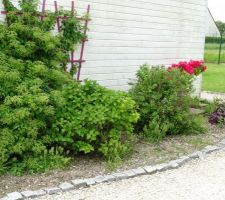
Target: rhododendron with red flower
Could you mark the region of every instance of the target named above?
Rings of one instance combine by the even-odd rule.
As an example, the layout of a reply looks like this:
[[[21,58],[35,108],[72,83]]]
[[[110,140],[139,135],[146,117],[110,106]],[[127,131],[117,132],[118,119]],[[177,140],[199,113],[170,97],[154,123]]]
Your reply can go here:
[[[201,74],[203,72],[207,70],[207,67],[205,66],[203,61],[196,61],[192,60],[188,62],[183,61],[185,62],[180,62],[177,64],[172,64],[172,66],[168,68],[169,71],[174,69],[178,69],[182,71],[181,72],[185,71],[186,72],[189,74],[197,76]]]

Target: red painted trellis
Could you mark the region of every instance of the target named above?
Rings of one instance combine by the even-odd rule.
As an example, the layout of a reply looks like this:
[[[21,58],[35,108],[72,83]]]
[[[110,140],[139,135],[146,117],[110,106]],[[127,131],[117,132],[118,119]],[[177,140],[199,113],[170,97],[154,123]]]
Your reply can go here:
[[[83,58],[85,45],[85,42],[89,40],[85,39],[83,39],[81,43],[81,49],[79,59],[74,59],[74,55],[75,53],[73,50],[70,54],[70,58],[69,62],[71,63],[71,68],[73,68],[75,63],[78,63],[77,77],[76,77],[78,81],[80,81],[80,77],[81,73],[82,63],[86,62],[85,61]],[[86,39],[88,26],[89,18],[88,18],[90,11],[90,5],[88,5],[86,13],[87,17],[83,18],[78,18],[79,20],[83,20],[85,21],[84,28],[84,35]],[[57,16],[56,23],[58,32],[62,31],[60,29],[61,25],[60,24],[61,20],[66,20],[66,17],[59,16],[58,18]],[[42,10],[40,16],[42,21],[43,19],[44,21],[46,5],[46,0],[43,0],[42,5]],[[72,6],[71,8],[71,12],[74,13],[75,9],[75,2],[73,1],[71,1]],[[57,1],[54,1],[54,6],[56,14],[58,11],[58,6]],[[5,11],[1,11],[1,14],[7,14],[7,12]],[[19,12],[18,14],[20,14]]]

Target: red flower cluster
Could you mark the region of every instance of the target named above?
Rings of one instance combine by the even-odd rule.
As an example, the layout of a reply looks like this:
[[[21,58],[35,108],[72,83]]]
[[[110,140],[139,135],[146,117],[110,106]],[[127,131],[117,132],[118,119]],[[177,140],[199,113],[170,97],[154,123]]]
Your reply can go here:
[[[201,74],[203,72],[207,70],[207,67],[205,66],[203,61],[196,61],[192,60],[188,62],[179,62],[178,64],[174,64],[170,67],[167,69],[170,71],[174,69],[181,69],[179,70],[184,71],[188,73],[189,74],[197,76]]]

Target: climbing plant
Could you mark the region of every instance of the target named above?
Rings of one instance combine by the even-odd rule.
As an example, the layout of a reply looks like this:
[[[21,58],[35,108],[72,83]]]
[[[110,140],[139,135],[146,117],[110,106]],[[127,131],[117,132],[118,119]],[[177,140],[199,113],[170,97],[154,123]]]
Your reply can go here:
[[[42,13],[37,10],[38,2],[37,0],[23,0],[19,1],[20,9],[16,8],[11,2],[10,0],[3,0],[4,7],[7,13],[6,18],[7,26],[6,30],[11,37],[7,40],[2,42],[1,47],[4,46],[4,52],[9,53],[13,56],[17,58],[34,61],[41,61],[46,64],[53,67],[63,67],[64,70],[66,70],[66,66],[69,60],[69,51],[74,50],[78,44],[80,44],[84,37],[83,31],[84,27],[78,19],[76,11],[65,11],[62,9],[57,12],[44,11],[46,13]],[[61,31],[58,35],[53,35],[52,32],[54,30],[56,22],[60,17],[63,18],[62,22]],[[10,38],[10,46],[5,46]]]

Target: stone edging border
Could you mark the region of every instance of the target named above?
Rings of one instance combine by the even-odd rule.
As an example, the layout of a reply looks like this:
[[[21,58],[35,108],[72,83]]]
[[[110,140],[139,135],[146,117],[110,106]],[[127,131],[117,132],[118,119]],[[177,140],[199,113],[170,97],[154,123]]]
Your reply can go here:
[[[51,195],[76,189],[87,187],[98,184],[106,182],[110,182],[127,179],[136,177],[144,175],[149,175],[169,170],[178,168],[190,161],[196,159],[204,159],[207,154],[211,154],[213,152],[218,151],[225,148],[225,139],[221,141],[216,145],[212,146],[212,145],[208,146],[201,150],[189,155],[185,156],[179,158],[166,163],[160,164],[153,166],[146,166],[120,172],[107,175],[103,175],[97,176],[93,178],[83,179],[77,179],[62,183],[55,187],[44,188],[39,190],[34,191],[26,190],[28,191],[16,192],[9,193],[4,197],[0,199],[1,200],[18,200],[31,199],[47,195]]]
[[[219,95],[223,95],[221,96],[225,95],[225,93],[219,92],[206,91],[202,91],[202,93],[212,94]]]

